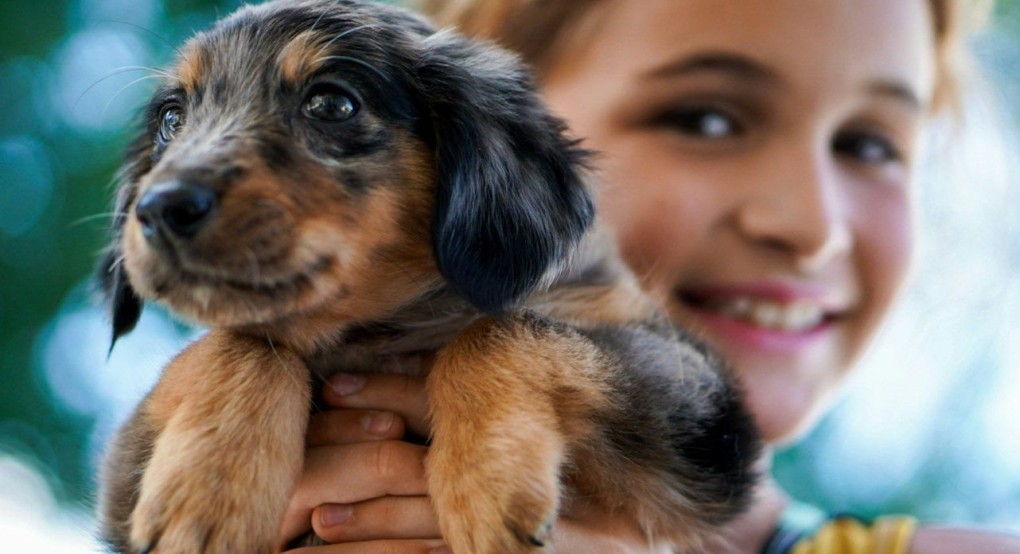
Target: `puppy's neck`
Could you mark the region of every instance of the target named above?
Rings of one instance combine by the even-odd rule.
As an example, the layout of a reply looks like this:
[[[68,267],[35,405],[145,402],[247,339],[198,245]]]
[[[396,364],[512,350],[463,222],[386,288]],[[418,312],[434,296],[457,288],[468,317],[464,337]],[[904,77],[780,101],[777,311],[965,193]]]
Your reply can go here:
[[[401,303],[387,307],[378,306],[369,318],[364,312],[352,313],[346,305],[333,305],[311,312],[283,318],[272,322],[238,326],[235,330],[246,335],[271,342],[275,346],[287,348],[307,360],[327,356],[339,349],[370,343],[381,352],[399,354],[417,350],[437,348],[450,339],[444,329],[449,328],[451,322],[478,317],[478,311],[436,278],[426,284],[419,293]],[[435,335],[443,338],[424,339],[423,335]]]

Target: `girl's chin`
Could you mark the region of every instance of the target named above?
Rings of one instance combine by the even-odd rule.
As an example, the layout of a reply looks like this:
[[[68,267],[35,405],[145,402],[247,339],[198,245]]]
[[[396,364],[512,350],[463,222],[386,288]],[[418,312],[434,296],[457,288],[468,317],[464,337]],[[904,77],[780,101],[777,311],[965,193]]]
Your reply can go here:
[[[737,374],[743,384],[749,408],[766,441],[772,446],[781,447],[795,442],[803,437],[814,425],[824,401],[818,395],[818,391],[805,383],[794,383],[786,381],[782,375],[745,375],[738,367]]]

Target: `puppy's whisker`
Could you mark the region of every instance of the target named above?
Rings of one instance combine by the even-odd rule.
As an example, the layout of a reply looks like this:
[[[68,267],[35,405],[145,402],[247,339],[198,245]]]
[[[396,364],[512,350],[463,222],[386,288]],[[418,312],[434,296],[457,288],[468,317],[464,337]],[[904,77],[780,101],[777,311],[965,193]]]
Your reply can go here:
[[[136,71],[148,71],[167,78],[173,78],[170,74],[164,71],[143,66],[125,66],[116,70],[109,74],[95,81],[81,92],[72,105],[72,108],[76,108],[84,96],[91,90],[103,82],[109,79],[125,73]]]
[[[125,257],[123,254],[114,259],[107,270],[107,272],[112,273],[116,270],[123,264]]]
[[[119,216],[123,216],[127,215],[126,212],[106,212],[104,213],[98,213],[83,217],[68,224],[68,228],[72,228],[88,222],[107,218],[112,219]]]
[[[179,55],[183,57],[184,53],[180,48],[161,35],[152,30],[140,25],[120,20],[108,20],[108,22],[129,26],[142,31],[159,40],[171,48]]]
[[[266,340],[275,357],[280,361],[280,363],[285,365],[286,363],[280,355],[274,343],[270,334],[266,332]],[[309,372],[313,379],[317,379],[324,385],[328,383],[326,379],[313,370]],[[305,386],[290,372],[285,372],[299,388]]]
[[[648,264],[648,265],[639,272],[635,270],[635,275],[640,283],[644,286],[654,281],[654,277],[659,269],[665,262],[664,256],[659,256]]]
[[[362,24],[364,25],[357,26],[347,30],[330,39],[330,40],[323,45],[323,48],[327,48],[339,40],[357,31],[372,28],[378,28],[382,26],[375,24]]]
[[[323,10],[313,23],[313,24],[309,30],[309,32],[314,32],[318,25],[326,14],[327,14],[327,10]]]
[[[333,55],[320,58],[315,62],[318,64],[327,61],[343,61],[356,64],[371,70],[387,82],[392,82],[392,78],[384,72],[366,61],[347,56],[339,55]]]
[[[309,371],[312,380],[318,384],[324,387],[329,385],[329,380],[318,371]],[[315,394],[314,390],[312,394]]]
[[[167,70],[146,66],[130,66],[130,67],[148,71],[152,73],[166,78],[172,80],[177,78],[174,74]]]
[[[270,334],[266,333],[265,337],[268,344],[273,354],[281,363],[281,364],[285,365],[285,361],[283,359],[280,355],[274,343]],[[288,374],[289,376],[289,372],[285,372]]]
[[[150,79],[154,79],[160,77],[156,75],[148,75],[134,80],[119,89],[106,103],[101,113],[101,117],[105,116],[105,114],[109,107],[119,94],[120,94],[130,87],[140,82]]]

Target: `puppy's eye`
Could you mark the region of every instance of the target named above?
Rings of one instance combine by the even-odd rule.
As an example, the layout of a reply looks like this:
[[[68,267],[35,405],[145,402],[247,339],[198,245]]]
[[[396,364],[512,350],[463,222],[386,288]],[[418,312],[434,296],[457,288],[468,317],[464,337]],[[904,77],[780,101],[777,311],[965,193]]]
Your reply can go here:
[[[313,119],[330,122],[340,122],[348,120],[358,112],[358,106],[354,99],[340,88],[333,86],[321,86],[313,89],[305,100],[302,109],[305,116]]]
[[[176,135],[185,122],[185,115],[182,107],[176,104],[169,104],[161,109],[159,117],[159,139],[163,142],[167,143],[173,140]]]

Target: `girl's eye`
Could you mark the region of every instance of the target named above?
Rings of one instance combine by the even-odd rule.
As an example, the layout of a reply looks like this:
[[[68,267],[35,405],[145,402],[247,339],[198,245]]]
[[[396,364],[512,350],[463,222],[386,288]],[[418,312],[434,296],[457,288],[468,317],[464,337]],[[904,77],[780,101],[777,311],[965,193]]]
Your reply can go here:
[[[314,88],[306,99],[302,107],[302,111],[307,118],[330,122],[340,122],[348,120],[357,113],[358,107],[354,99],[337,87],[327,86]]]
[[[740,123],[733,117],[726,112],[715,108],[699,108],[676,109],[666,119],[669,126],[683,134],[691,137],[712,140],[718,140],[741,134],[743,129]]]
[[[836,154],[847,157],[855,161],[868,165],[880,165],[901,160],[901,156],[898,150],[887,139],[871,134],[859,132],[848,132],[839,135],[834,139],[833,148]]]
[[[159,139],[166,144],[172,141],[183,125],[185,121],[185,117],[183,109],[178,104],[169,104],[161,109],[159,120]]]

